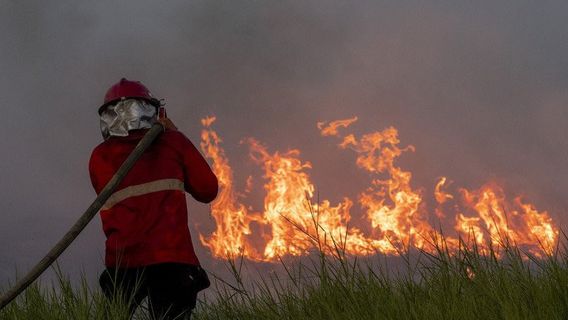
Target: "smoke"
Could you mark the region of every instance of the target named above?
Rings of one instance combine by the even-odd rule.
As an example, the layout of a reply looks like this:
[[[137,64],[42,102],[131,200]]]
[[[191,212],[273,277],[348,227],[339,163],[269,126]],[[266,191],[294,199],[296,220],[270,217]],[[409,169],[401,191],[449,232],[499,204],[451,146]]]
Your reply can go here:
[[[40,258],[77,218],[94,197],[86,168],[92,148],[101,141],[96,111],[107,88],[123,76],[143,81],[157,96],[166,98],[169,117],[197,144],[200,118],[214,113],[218,118],[217,129],[225,140],[223,145],[243,185],[247,175],[257,169],[247,161],[246,148],[238,144],[243,137],[255,136],[272,150],[299,148],[314,165],[311,174],[322,195],[333,199],[352,194],[366,183],[364,174],[353,166],[353,155],[338,150],[331,140],[319,137],[315,122],[356,116],[360,118],[353,130],[376,131],[392,124],[399,129],[403,144],[414,144],[417,152],[403,156],[400,165],[413,171],[416,185],[431,186],[437,177],[446,175],[458,185],[476,187],[490,179],[500,180],[512,193],[522,193],[561,222],[567,205],[568,171],[564,170],[568,140],[567,123],[568,47],[565,23],[568,3],[561,1],[533,2],[529,1],[452,3],[413,1],[167,1],[100,1],[82,4],[72,1],[45,2],[4,0],[0,2],[0,69],[1,133],[0,195],[3,211],[0,217],[0,285],[13,278],[16,265],[21,274]],[[61,265],[72,273],[84,268],[90,278],[102,268],[104,238],[97,218],[64,256]],[[211,222],[206,206],[190,203],[193,238],[206,264],[210,263],[205,250],[197,242],[197,230],[210,230]]]

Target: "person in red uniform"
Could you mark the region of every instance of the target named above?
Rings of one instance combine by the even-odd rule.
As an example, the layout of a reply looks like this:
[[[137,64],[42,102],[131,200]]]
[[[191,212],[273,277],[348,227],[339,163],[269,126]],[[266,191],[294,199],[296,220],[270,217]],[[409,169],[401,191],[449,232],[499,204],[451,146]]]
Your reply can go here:
[[[105,295],[110,299],[126,299],[132,315],[143,299],[147,296],[152,316],[157,319],[188,319],[196,302],[197,292],[208,287],[210,283],[195,254],[188,226],[188,216],[185,195],[186,191],[197,201],[208,203],[215,199],[218,189],[217,179],[204,158],[187,137],[183,135],[167,117],[159,118],[160,101],[152,96],[149,90],[141,83],[123,78],[108,90],[99,112],[104,141],[93,149],[89,165],[91,181],[98,195],[149,128],[158,120],[166,129],[140,158],[100,211],[103,229],[106,236],[105,269],[100,278],[100,285]]]

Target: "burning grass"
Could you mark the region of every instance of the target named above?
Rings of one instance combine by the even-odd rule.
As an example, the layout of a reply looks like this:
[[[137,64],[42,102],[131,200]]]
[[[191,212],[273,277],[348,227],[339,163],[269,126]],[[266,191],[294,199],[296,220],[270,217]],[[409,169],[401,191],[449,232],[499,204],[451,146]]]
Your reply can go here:
[[[252,277],[243,272],[244,268],[255,268],[255,263],[242,258],[227,260],[226,264],[233,274],[230,279],[213,276],[213,287],[208,290],[206,299],[199,302],[193,319],[454,319],[565,319],[568,315],[568,255],[564,244],[548,256],[538,258],[520,248],[504,242],[483,249],[474,243],[470,246],[462,241],[458,251],[449,251],[442,238],[435,242],[435,253],[414,249],[405,250],[395,257],[379,255],[369,258],[350,257],[337,246],[331,255],[328,250],[317,250],[307,257],[279,261],[284,272]],[[126,308],[118,303],[108,303],[98,290],[91,290],[84,281],[74,288],[59,270],[59,281],[54,289],[45,289],[36,284],[16,301],[0,313],[0,319],[105,319],[105,309],[112,313],[111,319],[127,319]],[[143,307],[133,319],[149,319]],[[401,262],[395,269],[392,264],[396,258]]]
[[[336,246],[334,251],[320,250],[324,244],[315,245],[320,249],[313,255],[290,262],[281,261],[286,276],[273,275],[244,281],[241,273],[243,260],[227,260],[234,277],[233,282],[217,279],[214,293],[216,302],[202,304],[197,319],[453,319],[566,319],[568,315],[568,255],[564,244],[545,257],[536,257],[531,253],[513,245],[507,240],[481,247],[474,242],[460,240],[458,250],[450,250],[444,238],[431,240],[434,252],[414,248],[398,253],[397,257],[381,255],[366,259],[346,255],[344,250]],[[395,270],[387,264],[397,259],[402,262]]]
[[[439,179],[431,193],[412,185],[413,172],[398,166],[397,161],[402,155],[415,149],[412,145],[401,147],[397,129],[393,127],[360,135],[345,132],[358,118],[318,123],[321,136],[339,138],[339,149],[353,151],[356,157],[355,165],[369,175],[369,186],[358,192],[357,199],[346,197],[336,205],[325,199],[316,199],[316,189],[309,175],[312,164],[301,157],[300,150],[273,151],[254,138],[245,139],[244,144],[248,145],[250,159],[261,168],[264,193],[263,209],[254,209],[247,201],[247,195],[235,189],[235,178],[227,156],[222,147],[222,139],[213,128],[215,117],[202,119],[201,149],[212,162],[213,170],[219,179],[220,192],[218,198],[211,206],[211,213],[215,223],[215,230],[209,235],[200,234],[200,241],[218,258],[240,255],[249,260],[275,262],[281,256],[300,256],[316,248],[304,230],[317,237],[320,233],[313,223],[312,208],[316,211],[317,224],[326,230],[327,239],[317,239],[327,244],[323,248],[333,247],[332,238],[342,243],[346,254],[362,257],[377,254],[395,255],[406,246],[415,246],[432,253],[436,250],[425,241],[429,237],[440,238],[439,227],[449,232],[444,235],[446,245],[452,251],[459,250],[460,237],[467,238],[473,230],[476,236],[470,240],[479,246],[505,237],[536,255],[548,255],[558,241],[559,229],[549,214],[519,196],[511,198],[500,185],[491,181],[477,189],[451,188],[451,181],[444,177]],[[260,231],[252,233],[253,224]]]

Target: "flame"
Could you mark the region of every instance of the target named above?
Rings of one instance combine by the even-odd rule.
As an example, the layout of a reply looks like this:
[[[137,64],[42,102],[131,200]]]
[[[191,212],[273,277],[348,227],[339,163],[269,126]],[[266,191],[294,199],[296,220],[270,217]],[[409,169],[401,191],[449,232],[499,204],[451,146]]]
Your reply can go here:
[[[484,245],[484,233],[490,237],[491,242],[505,245],[530,246],[537,247],[541,250],[530,250],[534,255],[541,256],[543,251],[547,254],[551,254],[558,237],[559,231],[546,211],[540,212],[531,204],[524,203],[519,196],[512,202],[506,199],[504,191],[500,186],[493,184],[488,184],[476,191],[461,190],[465,206],[473,210],[475,216],[467,217],[462,214],[458,215],[456,222],[456,229],[463,233],[474,233],[477,244]]]
[[[443,204],[449,200],[453,199],[454,198],[452,194],[447,193],[442,190],[447,180],[447,178],[442,176],[437,184],[436,183],[434,195],[436,200],[438,204]]]
[[[550,215],[518,197],[512,201],[508,200],[503,189],[495,184],[487,184],[476,190],[459,189],[456,195],[446,190],[447,177],[440,178],[433,188],[433,197],[438,207],[430,215],[424,189],[417,189],[412,186],[412,173],[399,167],[395,162],[402,154],[416,150],[413,146],[401,147],[397,129],[392,127],[358,136],[352,133],[341,135],[339,129],[346,130],[357,121],[357,117],[329,122],[318,122],[317,126],[322,136],[339,138],[339,149],[354,151],[356,157],[355,164],[370,175],[369,186],[357,196],[358,207],[365,212],[363,223],[368,232],[351,224],[355,201],[347,197],[337,204],[325,199],[319,199],[308,172],[313,168],[310,162],[302,160],[300,150],[294,149],[283,152],[272,152],[255,138],[246,139],[251,160],[262,168],[265,194],[262,213],[254,213],[239,201],[238,193],[234,189],[234,178],[232,170],[221,146],[221,139],[211,127],[216,118],[209,117],[202,120],[201,148],[213,164],[212,168],[219,178],[220,194],[211,207],[211,213],[216,223],[216,230],[209,236],[200,235],[201,242],[210,249],[215,257],[225,258],[236,255],[259,261],[274,261],[283,256],[303,256],[314,250],[319,250],[333,254],[340,251],[350,255],[395,254],[412,246],[430,252],[434,251],[439,239],[443,239],[449,250],[457,250],[461,240],[484,247],[495,243],[525,246],[534,255],[550,254],[557,242],[559,232]],[[438,228],[433,227],[433,218],[441,219],[440,224],[452,224],[455,233],[442,235]],[[257,223],[262,242],[253,244],[251,225]],[[248,176],[245,193],[251,192],[253,177]],[[454,222],[450,222],[449,216],[454,216]]]
[[[306,172],[312,165],[308,162],[304,162],[299,158],[300,150],[290,150],[283,154],[277,152],[270,154],[264,146],[254,139],[249,139],[251,158],[263,167],[265,178],[268,182],[263,186],[266,191],[263,221],[271,227],[271,237],[264,250],[264,257],[269,260],[284,255],[291,255],[296,256],[303,255],[312,248],[316,247],[327,252],[331,252],[338,246],[349,253],[358,253],[362,251],[369,253],[373,248],[358,229],[346,227],[350,217],[351,200],[345,198],[343,202],[333,206],[328,200],[324,200],[319,203],[313,203],[315,188]]]
[[[215,131],[210,128],[216,119],[215,117],[208,117],[202,120],[203,129],[201,135],[201,147],[206,157],[214,159],[212,169],[215,173],[218,179],[219,187],[219,193],[216,199],[211,206],[211,213],[216,223],[216,229],[209,238],[200,235],[201,242],[211,250],[214,256],[226,258],[241,255],[253,258],[258,256],[256,252],[253,248],[247,241],[246,236],[251,234],[250,223],[257,218],[250,214],[244,205],[237,202],[237,196],[233,188],[233,172],[225,155],[224,150],[219,147],[221,140]]]
[[[338,129],[342,127],[345,128],[349,127],[352,123],[356,122],[358,119],[357,117],[353,117],[353,118],[341,120],[338,120],[330,122],[327,127],[325,122],[318,122],[317,125],[318,129],[320,129],[322,136],[330,136],[337,135],[338,133]]]

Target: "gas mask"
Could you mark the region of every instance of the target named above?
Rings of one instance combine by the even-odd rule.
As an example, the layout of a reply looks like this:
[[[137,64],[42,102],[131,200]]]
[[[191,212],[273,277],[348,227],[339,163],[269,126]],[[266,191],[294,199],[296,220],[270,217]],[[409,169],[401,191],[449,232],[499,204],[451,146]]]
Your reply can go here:
[[[131,130],[140,129],[149,129],[157,120],[157,112],[156,107],[145,101],[137,99],[124,99],[113,105],[107,107],[101,114],[100,119],[101,132],[105,140],[112,136],[117,136],[121,137],[128,136],[128,132]]]

